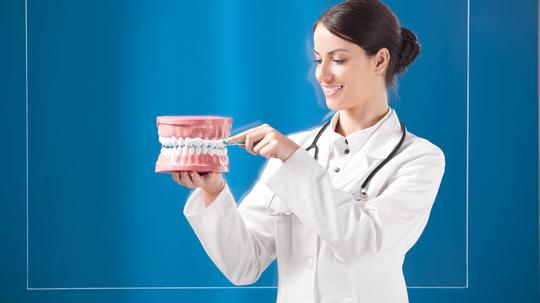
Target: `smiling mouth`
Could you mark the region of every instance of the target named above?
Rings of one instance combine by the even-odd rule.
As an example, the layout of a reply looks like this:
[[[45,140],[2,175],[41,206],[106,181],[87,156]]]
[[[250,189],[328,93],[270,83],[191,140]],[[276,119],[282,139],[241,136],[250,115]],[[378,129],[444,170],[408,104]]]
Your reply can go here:
[[[322,86],[322,89],[323,91],[326,96],[333,96],[337,94],[338,92],[342,90],[343,86],[344,85],[337,85],[335,86]]]

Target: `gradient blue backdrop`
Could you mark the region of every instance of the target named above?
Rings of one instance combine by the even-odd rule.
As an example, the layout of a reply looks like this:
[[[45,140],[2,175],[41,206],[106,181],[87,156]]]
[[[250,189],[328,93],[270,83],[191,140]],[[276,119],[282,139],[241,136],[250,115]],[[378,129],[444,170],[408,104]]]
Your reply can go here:
[[[6,136],[1,154],[5,164],[1,181],[0,235],[3,240],[1,251],[0,302],[110,301],[135,302],[159,301],[172,302],[274,302],[277,271],[272,265],[256,285],[257,289],[233,287],[211,263],[181,213],[188,191],[172,183],[170,176],[152,172],[159,149],[155,117],[161,115],[213,114],[233,117],[233,133],[266,122],[286,134],[320,124],[328,113],[322,94],[313,81],[312,24],[322,12],[336,2],[328,1],[188,1],[28,1],[27,28],[28,64],[25,64],[25,1],[2,1],[0,8],[1,112],[0,127]],[[502,1],[472,1],[469,21],[466,1],[386,1],[404,25],[417,33],[423,52],[400,81],[391,103],[411,132],[429,139],[444,150],[447,162],[446,173],[426,231],[406,258],[405,271],[411,302],[538,301],[538,206],[537,3],[523,0],[519,6]],[[230,147],[231,172],[225,176],[238,200],[251,188],[265,160]],[[467,95],[467,28],[470,24],[470,89]],[[28,142],[26,146],[26,120],[28,124]],[[467,174],[469,205],[467,214]],[[28,95],[24,90],[28,76]]]

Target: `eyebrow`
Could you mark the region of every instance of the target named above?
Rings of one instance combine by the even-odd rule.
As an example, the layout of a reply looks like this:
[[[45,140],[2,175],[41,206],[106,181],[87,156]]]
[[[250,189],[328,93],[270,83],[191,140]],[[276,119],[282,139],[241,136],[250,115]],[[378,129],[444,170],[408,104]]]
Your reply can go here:
[[[328,51],[328,55],[330,55],[336,52],[341,51],[350,52],[346,49],[341,48],[333,50],[329,52]],[[318,52],[314,50],[314,52],[319,55],[321,55]]]

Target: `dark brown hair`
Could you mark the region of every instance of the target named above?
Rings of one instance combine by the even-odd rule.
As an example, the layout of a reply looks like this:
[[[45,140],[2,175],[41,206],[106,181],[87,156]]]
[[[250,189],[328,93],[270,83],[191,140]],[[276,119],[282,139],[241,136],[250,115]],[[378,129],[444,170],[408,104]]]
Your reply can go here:
[[[325,11],[314,24],[313,30],[321,23],[333,34],[341,38],[351,42],[361,47],[369,56],[373,56],[382,48],[387,48],[390,54],[390,60],[386,69],[385,80],[386,86],[394,86],[396,75],[403,73],[406,69],[414,60],[420,52],[420,45],[415,34],[409,30],[401,26],[395,14],[384,4],[377,0],[350,0],[338,4]]]

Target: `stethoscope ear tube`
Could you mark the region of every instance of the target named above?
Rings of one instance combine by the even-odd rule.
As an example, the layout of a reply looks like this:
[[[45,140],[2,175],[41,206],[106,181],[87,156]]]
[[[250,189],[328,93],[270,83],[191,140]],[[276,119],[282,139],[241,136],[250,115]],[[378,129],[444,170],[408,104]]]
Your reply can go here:
[[[405,139],[406,135],[406,128],[404,124],[400,121],[401,128],[402,130],[402,134],[401,138],[399,142],[394,148],[388,156],[370,173],[361,186],[360,189],[361,192],[364,192],[364,190],[367,186],[375,174],[389,161],[396,155],[398,151],[401,147]],[[367,198],[367,193],[365,193],[365,198]]]

